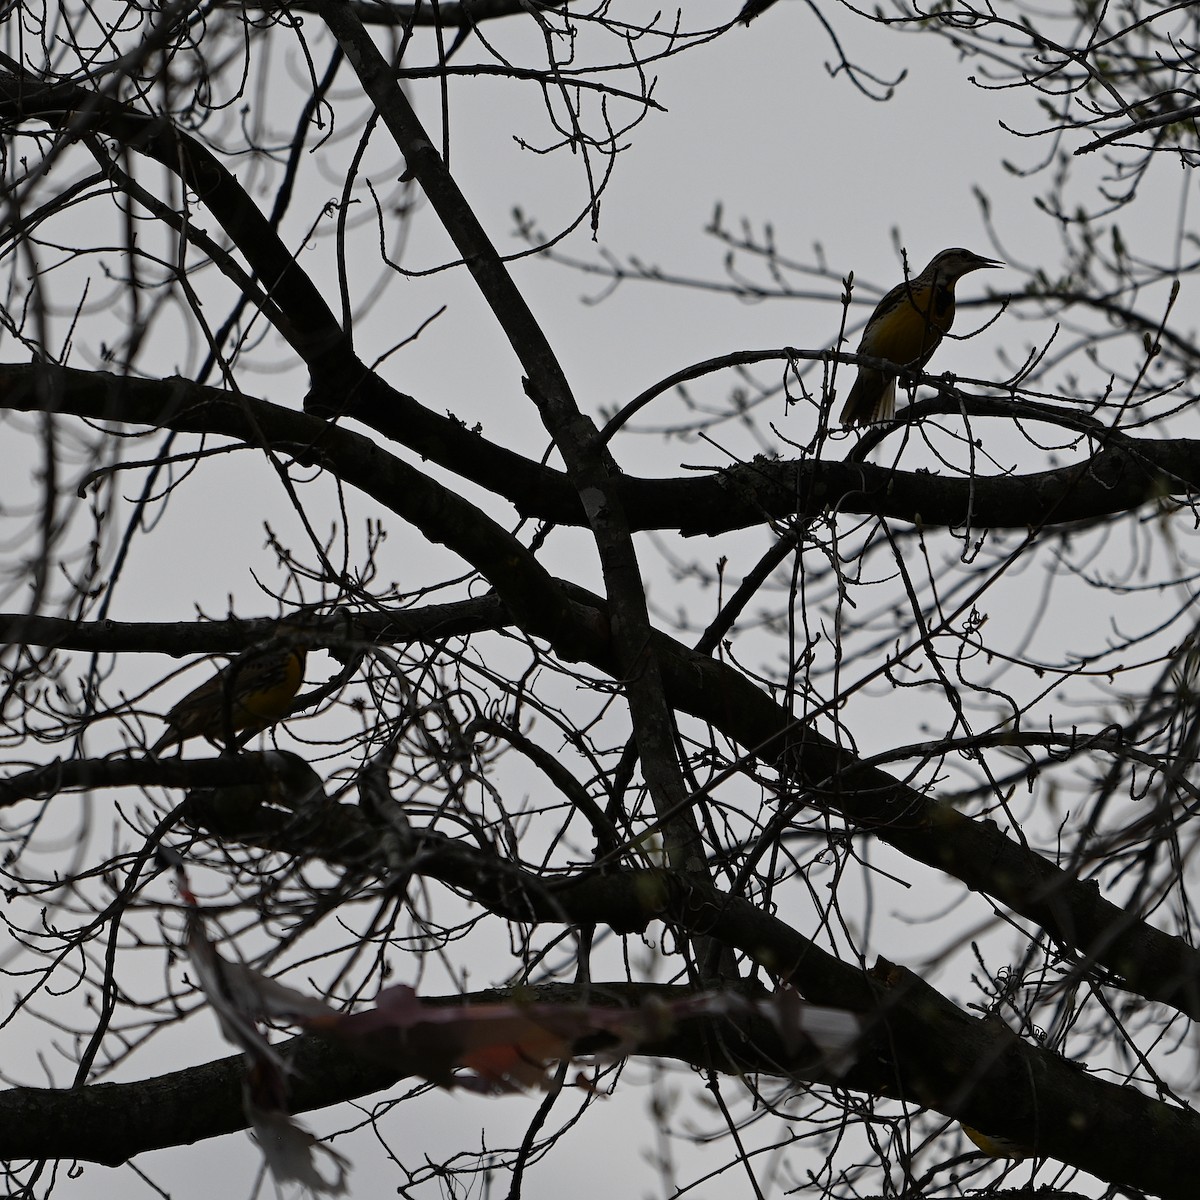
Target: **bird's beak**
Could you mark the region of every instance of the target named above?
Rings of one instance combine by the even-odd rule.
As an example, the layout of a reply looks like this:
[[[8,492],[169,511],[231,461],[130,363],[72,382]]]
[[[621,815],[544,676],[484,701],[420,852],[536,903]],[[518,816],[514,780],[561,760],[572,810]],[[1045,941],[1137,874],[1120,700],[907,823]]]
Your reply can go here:
[[[1001,260],[996,260],[977,256],[977,260],[975,264],[975,269],[992,268],[1002,268],[1007,265]]]

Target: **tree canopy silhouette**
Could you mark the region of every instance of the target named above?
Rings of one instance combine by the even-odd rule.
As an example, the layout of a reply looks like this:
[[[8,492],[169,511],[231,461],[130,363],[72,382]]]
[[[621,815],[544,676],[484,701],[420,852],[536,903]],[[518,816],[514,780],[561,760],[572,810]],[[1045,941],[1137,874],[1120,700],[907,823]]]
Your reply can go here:
[[[8,1036],[0,1130],[9,1194],[42,1197],[66,1185],[65,1163],[111,1164],[252,1127],[277,1178],[332,1192],[351,1168],[413,1197],[465,1193],[485,1176],[527,1195],[608,1094],[651,1093],[660,1141],[720,1145],[723,1188],[829,1197],[1191,1195],[1200,1165],[1191,1060],[1200,984],[1191,884],[1198,745],[1196,340],[1187,290],[1200,270],[1189,170],[1197,165],[1196,6],[1139,4],[852,6],[729,4],[723,14],[519,0],[400,4],[314,0],[95,7],[66,1],[10,8],[0,65],[5,154],[0,408],[6,419],[3,826]],[[897,244],[893,277],[872,281],[717,208],[705,232],[720,266],[653,264],[607,240],[614,181],[650,123],[688,122],[688,94],[662,86],[676,59],[740,54],[747,23],[823,39],[831,72],[810,84],[828,116],[848,88],[885,124],[907,79],[862,65],[852,47],[870,24],[903,62],[941,38],[1005,110],[1022,213],[978,195],[979,252],[1007,266],[962,280],[954,329],[922,372],[852,352],[876,302],[942,247]],[[697,295],[809,313],[823,340],[768,348],[730,342],[598,407],[540,294],[549,276],[558,295],[635,288],[646,342]],[[452,1087],[540,1087],[517,1145],[464,1127],[446,1155],[409,1145],[387,1118]],[[514,194],[470,129],[485,111],[548,180],[544,213]],[[850,432],[835,421],[856,371],[891,367],[902,402],[895,420]],[[484,366],[488,401],[414,381],[417,350],[437,336],[444,355]],[[914,132],[914,183],[938,195],[937,122]],[[332,1108],[326,1173],[292,1117]],[[1054,233],[1053,262],[1023,250],[1034,217]],[[660,1147],[663,1192],[695,1184]],[[592,1055],[588,1085],[569,1087],[566,1059]],[[570,314],[587,339],[604,305]],[[955,342],[973,377],[944,373]],[[238,1055],[208,1036],[213,1011]]]

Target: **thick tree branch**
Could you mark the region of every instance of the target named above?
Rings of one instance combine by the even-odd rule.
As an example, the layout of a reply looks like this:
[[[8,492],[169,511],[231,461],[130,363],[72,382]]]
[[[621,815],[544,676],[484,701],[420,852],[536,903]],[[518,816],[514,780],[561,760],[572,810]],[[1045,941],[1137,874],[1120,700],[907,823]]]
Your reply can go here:
[[[158,652],[176,657],[199,654],[237,654],[273,636],[278,626],[277,618],[192,622],[127,622],[112,620],[87,624],[69,619],[19,613],[0,613],[0,642],[7,644],[23,643],[49,649],[65,649],[104,654]],[[425,605],[418,609],[355,613],[350,624],[340,615],[306,617],[306,628],[324,648],[359,649],[365,643],[407,644],[420,641],[437,642],[446,638],[509,627],[513,623],[510,611],[495,594],[462,601]]]
[[[426,0],[419,3],[395,3],[385,4],[351,0],[345,5],[363,25],[397,27],[441,25],[445,27],[470,26],[479,22],[520,15],[527,15],[527,4],[521,0],[443,0],[436,6]],[[257,0],[252,6],[267,12],[281,11],[315,13],[320,11],[320,0]]]
[[[78,1159],[116,1165],[144,1151],[193,1142],[246,1128],[240,1097],[244,1066],[241,1056],[234,1056],[130,1084],[95,1084],[75,1090],[16,1088],[0,1093],[0,1159]],[[830,1079],[826,1070],[787,1051],[766,1022],[726,1022],[688,1021],[645,1053],[723,1072],[787,1070],[797,1078]],[[288,1092],[292,1112],[305,1112],[380,1092],[408,1076],[394,1065],[379,1065],[347,1053],[343,1046],[305,1035],[281,1044],[296,1069]],[[691,993],[687,988],[650,984],[616,983],[612,984],[524,986],[520,995],[542,1003],[609,1005],[627,1007],[658,999],[677,1000]],[[426,1003],[465,1004],[511,1000],[511,993],[494,989],[472,994],[426,999]]]
[[[76,1159],[116,1165],[149,1150],[185,1144],[247,1128],[242,1105],[243,1058],[234,1056],[133,1083],[102,1083],[71,1090],[15,1088],[0,1093],[0,1159]],[[395,1064],[382,1065],[348,1053],[344,1045],[302,1035],[280,1044],[295,1069],[288,1096],[292,1111],[300,1113],[378,1093],[411,1074]],[[721,1022],[719,1037],[714,1037],[714,1022],[689,1021],[648,1052],[724,1072],[763,1067],[778,1071],[783,1063],[799,1077],[830,1078],[825,1070],[786,1051],[764,1022]],[[559,985],[521,988],[521,996],[543,1002],[629,1006],[657,999],[680,999],[689,989],[649,984],[614,983],[587,986]],[[488,1003],[512,998],[499,990],[425,1000],[428,1004]]]
[[[1098,519],[1167,497],[1189,503],[1200,493],[1200,440],[1119,437],[1079,463],[1039,472],[988,477],[946,476],[846,461],[789,461],[764,458],[693,478],[657,479],[621,476],[613,481],[632,530],[673,529],[690,536],[756,527],[787,516],[812,517],[829,511],[886,517],[935,527],[1011,529],[1043,528]],[[28,364],[0,364],[0,406],[22,411],[56,410],[65,415],[225,436],[323,462],[339,476],[402,515],[403,484],[388,472],[398,460],[365,439],[275,404],[175,379],[157,381],[122,378],[111,374]],[[563,525],[582,525],[586,519],[579,497],[564,474],[518,456],[449,421],[422,443],[408,442],[451,470],[509,500],[521,514]],[[1036,419],[1040,413],[1019,403],[975,398],[966,407],[971,415]],[[957,402],[948,399],[921,403],[924,411],[957,411]],[[384,471],[363,469],[364,444]]]

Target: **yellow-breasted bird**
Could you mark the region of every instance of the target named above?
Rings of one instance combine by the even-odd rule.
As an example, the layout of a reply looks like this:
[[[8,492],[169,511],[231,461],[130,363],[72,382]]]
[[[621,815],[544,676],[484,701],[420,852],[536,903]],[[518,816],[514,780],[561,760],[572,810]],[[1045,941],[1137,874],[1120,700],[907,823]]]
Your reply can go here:
[[[962,1124],[961,1128],[968,1138],[982,1151],[990,1157],[1020,1160],[1035,1157],[1035,1150],[1004,1137],[989,1135],[969,1125]]]
[[[921,371],[953,324],[955,312],[955,286],[959,278],[973,270],[1004,266],[1000,261],[988,259],[961,248],[951,248],[939,252],[921,272],[891,289],[879,302],[866,325],[857,353],[890,361],[900,369]],[[896,374],[861,366],[839,418],[842,425],[865,425],[892,420],[895,414]]]
[[[306,657],[306,647],[287,641],[277,641],[245,652],[174,705],[164,716],[168,728],[151,749],[153,754],[201,735],[213,742],[228,743],[239,733],[253,734],[267,728],[286,716],[303,679]]]

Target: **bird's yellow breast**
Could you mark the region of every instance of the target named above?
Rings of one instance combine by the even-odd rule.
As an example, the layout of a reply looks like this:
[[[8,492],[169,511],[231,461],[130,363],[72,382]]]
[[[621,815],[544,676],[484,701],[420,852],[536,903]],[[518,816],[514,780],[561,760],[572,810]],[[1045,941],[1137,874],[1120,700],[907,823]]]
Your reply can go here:
[[[905,287],[899,288],[880,305],[880,311],[864,332],[860,353],[882,358],[901,366],[922,366],[951,326],[954,315],[953,293],[947,288],[912,283]]]
[[[302,656],[291,650],[281,664],[270,664],[272,669],[264,672],[264,678],[236,682],[234,689],[237,723],[249,725],[256,723],[270,724],[287,713],[301,682],[304,665]]]
[[[996,1158],[1005,1158],[1017,1160],[1035,1157],[1035,1150],[1003,1137],[990,1135],[963,1123],[961,1127],[970,1140],[987,1155]]]

